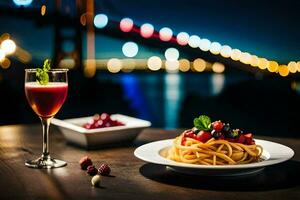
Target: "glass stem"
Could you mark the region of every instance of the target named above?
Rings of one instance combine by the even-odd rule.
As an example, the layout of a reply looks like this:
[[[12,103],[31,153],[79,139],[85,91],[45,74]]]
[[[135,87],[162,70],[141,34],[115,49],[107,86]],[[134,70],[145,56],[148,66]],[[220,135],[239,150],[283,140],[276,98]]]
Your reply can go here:
[[[50,159],[49,150],[49,129],[51,118],[39,118],[41,119],[43,135],[43,150],[42,159],[45,160]]]

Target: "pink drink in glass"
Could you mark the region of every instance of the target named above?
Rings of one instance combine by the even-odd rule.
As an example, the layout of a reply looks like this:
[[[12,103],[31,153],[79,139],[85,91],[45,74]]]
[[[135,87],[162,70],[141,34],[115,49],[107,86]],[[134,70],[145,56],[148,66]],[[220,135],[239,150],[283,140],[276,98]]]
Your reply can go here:
[[[52,117],[59,111],[65,100],[67,96],[68,88],[68,84],[63,82],[51,82],[46,85],[40,85],[39,83],[35,82],[28,82],[26,83],[25,84],[25,91],[26,97],[28,101],[35,113],[39,116],[43,118],[48,118]]]

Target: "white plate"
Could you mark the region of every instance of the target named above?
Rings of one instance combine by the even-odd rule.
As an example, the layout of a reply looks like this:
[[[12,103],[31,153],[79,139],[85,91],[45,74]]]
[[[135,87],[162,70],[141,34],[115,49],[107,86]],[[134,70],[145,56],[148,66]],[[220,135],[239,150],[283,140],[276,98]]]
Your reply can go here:
[[[243,175],[255,173],[260,171],[267,166],[272,165],[286,161],[293,157],[294,151],[290,148],[286,146],[276,143],[268,141],[256,139],[256,143],[262,146],[264,150],[262,154],[263,161],[255,163],[246,164],[230,165],[215,166],[203,165],[189,164],[177,162],[167,159],[163,155],[167,149],[171,147],[173,139],[163,140],[150,143],[143,145],[139,147],[134,151],[134,155],[138,158],[144,161],[151,163],[163,165],[167,166],[167,168],[178,172],[190,174],[194,174],[212,176],[230,176]]]
[[[87,123],[93,116],[78,118],[68,119],[62,120],[56,119],[52,119],[51,123],[57,126],[61,131],[68,142],[79,146],[91,149],[100,148],[110,145],[123,144],[134,140],[141,131],[145,128],[151,126],[151,122],[131,117],[119,114],[114,114],[110,116],[113,120],[117,120],[125,124],[124,126],[119,126],[103,128],[91,129],[86,129],[82,127],[85,123]]]

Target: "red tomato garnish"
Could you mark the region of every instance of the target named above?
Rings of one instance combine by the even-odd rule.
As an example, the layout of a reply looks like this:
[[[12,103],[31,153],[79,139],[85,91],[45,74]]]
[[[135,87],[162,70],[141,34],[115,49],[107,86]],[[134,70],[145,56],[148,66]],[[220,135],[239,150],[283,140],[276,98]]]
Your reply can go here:
[[[203,143],[207,142],[208,140],[212,138],[212,136],[210,132],[208,132],[201,130],[197,135],[197,137],[196,137],[198,141],[202,142]]]
[[[244,135],[245,137],[245,144],[250,145],[254,144],[254,142],[253,137],[251,133],[246,134]]]
[[[245,143],[246,139],[246,138],[243,134],[239,134],[241,135],[239,136],[237,142],[243,144]]]
[[[181,145],[185,145],[186,141],[186,139],[187,138],[183,137],[182,136]]]
[[[222,129],[224,124],[219,120],[220,121],[216,121],[212,123],[213,129],[217,131],[217,132],[221,132]]]

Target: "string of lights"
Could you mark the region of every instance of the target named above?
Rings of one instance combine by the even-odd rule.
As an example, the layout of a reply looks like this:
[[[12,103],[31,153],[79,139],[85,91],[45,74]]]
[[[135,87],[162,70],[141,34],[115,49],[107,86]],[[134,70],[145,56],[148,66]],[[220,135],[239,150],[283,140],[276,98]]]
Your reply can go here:
[[[219,55],[225,58],[231,59],[234,61],[238,61],[251,67],[254,67],[261,70],[267,70],[271,73],[275,73],[283,76],[287,76],[292,73],[300,72],[300,61],[292,61],[287,64],[280,64],[276,61],[271,60],[251,54],[248,52],[244,52],[236,48],[233,48],[228,45],[222,45],[218,42],[213,42],[206,38],[202,38],[197,35],[190,35],[185,32],[180,32],[175,36],[171,28],[167,27],[162,27],[158,32],[158,38],[163,42],[177,42],[177,44],[183,46],[188,45],[192,48],[197,48],[202,51],[209,52],[214,55]],[[165,53],[167,64],[173,67],[177,65],[179,54],[178,50],[174,48],[168,48]],[[140,26],[140,30],[138,30],[142,38],[148,38],[155,37],[156,32],[153,25],[149,23],[145,23]],[[135,25],[132,19],[128,18],[123,18],[120,22],[120,30],[127,33],[132,31],[136,31],[134,28]],[[138,49],[138,45],[131,45],[131,49],[128,45],[127,48],[122,47],[123,52],[126,57],[134,57],[137,53]],[[97,22],[102,24],[101,28],[105,27],[107,23],[107,20],[104,20]],[[134,56],[130,53],[127,51],[134,51]],[[96,27],[100,26],[95,24]],[[108,19],[106,14],[106,19]]]

